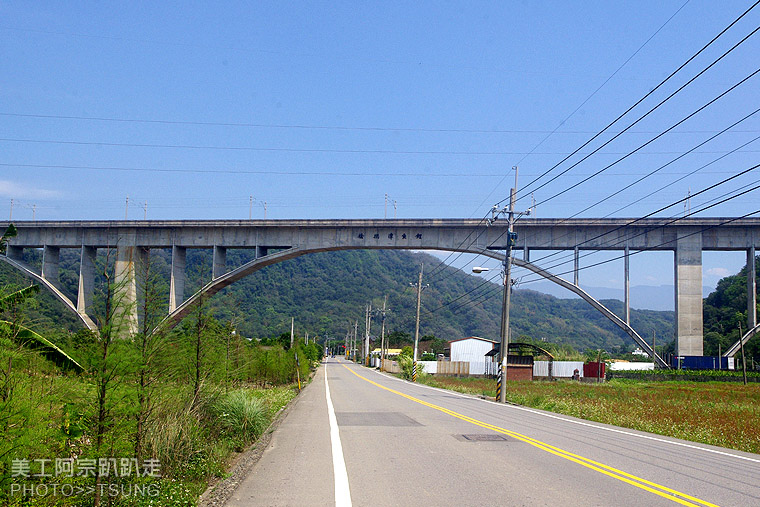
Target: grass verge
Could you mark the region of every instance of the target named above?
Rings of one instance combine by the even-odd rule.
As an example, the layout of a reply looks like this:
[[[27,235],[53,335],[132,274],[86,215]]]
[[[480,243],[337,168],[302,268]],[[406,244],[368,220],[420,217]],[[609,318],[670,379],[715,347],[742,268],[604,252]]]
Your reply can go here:
[[[760,453],[760,384],[745,385],[720,382],[646,382],[631,380],[613,380],[602,384],[591,384],[564,381],[550,382],[509,382],[506,387],[507,401],[523,406],[540,409],[598,422],[747,452]],[[495,381],[491,379],[440,377],[428,376],[422,379],[425,384],[469,394],[495,397]]]

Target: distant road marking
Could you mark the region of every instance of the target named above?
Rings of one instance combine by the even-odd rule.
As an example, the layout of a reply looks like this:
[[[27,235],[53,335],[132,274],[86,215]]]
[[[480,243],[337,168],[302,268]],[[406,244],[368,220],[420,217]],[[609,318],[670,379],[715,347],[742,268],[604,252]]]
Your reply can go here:
[[[549,413],[544,412],[521,406],[510,404],[506,405],[487,399],[480,399],[485,402],[518,410],[524,411],[545,417],[592,428],[642,439],[650,440],[670,445],[678,446],[737,459],[756,463],[760,463],[760,459],[753,458],[732,453],[708,448],[697,445],[660,438],[649,435],[640,434],[615,428],[607,427],[583,421],[576,420]],[[417,387],[424,388],[455,395],[467,399],[476,399],[469,395],[463,394],[458,392],[430,386],[423,384],[416,384]],[[387,378],[401,382],[407,382],[396,377],[386,375]]]
[[[692,506],[718,507],[711,503],[647,480],[581,456],[569,452],[532,438],[470,417],[445,408],[419,399],[382,385],[363,376],[344,365],[342,366],[361,379],[380,388],[420,404],[447,414],[459,419],[490,430],[510,436],[549,453],[576,463],[603,474],[682,505]]]
[[[325,376],[326,397],[330,430],[335,483],[335,503],[336,507],[350,507],[352,506],[348,477],[342,449],[337,421],[331,399],[327,375],[328,368],[324,368]]]

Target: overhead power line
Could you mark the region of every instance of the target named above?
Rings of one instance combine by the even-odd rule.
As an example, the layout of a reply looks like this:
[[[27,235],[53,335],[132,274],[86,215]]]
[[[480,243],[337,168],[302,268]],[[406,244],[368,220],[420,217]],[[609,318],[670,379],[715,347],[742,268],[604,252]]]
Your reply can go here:
[[[760,68],[757,69],[735,84],[694,111],[674,124],[664,131],[630,152],[630,153],[590,175],[547,198],[536,204],[539,205],[546,203],[564,194],[601,174],[618,163],[624,160],[661,137],[671,130],[693,117],[759,73],[760,73]]]
[[[529,192],[536,190],[529,188],[534,184],[552,172],[564,162],[584,148],[598,137],[608,130],[616,123],[660,88],[722,36],[760,3],[760,0],[758,0],[733,21],[701,48],[653,88],[597,133],[571,153],[523,187],[521,192],[525,195]],[[748,37],[747,36],[728,51],[730,52]],[[718,59],[722,59],[726,53]],[[694,77],[689,82],[694,81]],[[636,123],[628,126],[629,128]],[[679,90],[683,89],[683,85]],[[751,33],[754,34],[756,30]]]

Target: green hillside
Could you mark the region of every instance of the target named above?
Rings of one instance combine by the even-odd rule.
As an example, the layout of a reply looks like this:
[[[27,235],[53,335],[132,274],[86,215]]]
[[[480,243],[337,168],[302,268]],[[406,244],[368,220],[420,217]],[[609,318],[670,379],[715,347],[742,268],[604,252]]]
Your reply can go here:
[[[266,337],[289,332],[291,316],[295,317],[297,333],[342,338],[355,320],[359,320],[359,330],[363,331],[365,303],[371,301],[374,308],[382,307],[384,295],[388,297],[387,331],[413,335],[416,293],[410,282],[416,282],[420,264],[424,262],[426,273],[431,273],[440,261],[427,254],[402,251],[344,251],[312,254],[264,268],[222,291],[209,301],[220,320],[233,320],[239,334],[248,337]],[[611,352],[633,350],[634,344],[622,331],[583,301],[576,299],[561,299],[529,290],[514,291],[511,319],[513,336],[573,345],[576,349],[603,348]],[[482,280],[452,268],[422,281],[432,285],[423,292],[422,302],[421,335],[432,335],[447,340],[473,335],[498,339],[501,287],[491,283],[473,293],[475,304],[467,297],[456,299],[482,284]],[[642,336],[650,338],[654,331],[664,343],[673,337],[673,313],[632,310],[632,323]],[[206,250],[188,250],[186,296],[190,295],[208,280],[211,267],[211,252]],[[60,304],[48,295],[41,295],[37,318],[44,327],[54,322],[75,330],[76,322],[70,315],[60,319]],[[76,292],[78,263],[77,252],[62,250],[61,255],[61,281],[64,291],[73,296]],[[151,267],[167,281],[171,253],[166,250],[151,250]],[[228,267],[237,267],[250,259],[251,250],[229,250],[227,256]],[[20,280],[7,266],[3,265],[0,274],[4,282]],[[620,316],[623,311],[622,302],[606,301],[607,305]],[[27,262],[39,264],[39,254],[32,251],[27,256]],[[379,334],[379,321],[373,319],[373,334]],[[485,292],[491,294],[488,298],[477,297]],[[168,301],[167,290],[164,286],[163,297]]]
[[[703,303],[704,321],[704,355],[717,355],[720,345],[720,350],[724,350],[731,345],[737,342],[739,338],[739,326],[746,333],[747,311],[747,265],[737,274],[720,279],[715,291],[705,298]],[[760,337],[756,336],[747,343],[745,351],[748,357],[760,358]],[[756,260],[757,273],[760,274],[760,256]]]

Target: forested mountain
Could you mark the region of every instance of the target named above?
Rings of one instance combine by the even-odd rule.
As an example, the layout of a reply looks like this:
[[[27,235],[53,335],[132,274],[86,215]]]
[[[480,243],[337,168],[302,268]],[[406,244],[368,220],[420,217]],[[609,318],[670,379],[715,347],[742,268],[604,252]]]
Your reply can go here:
[[[498,339],[501,298],[500,286],[483,281],[453,268],[439,269],[440,261],[429,254],[382,250],[378,251],[346,251],[311,254],[265,268],[228,287],[208,301],[218,319],[232,320],[240,335],[260,338],[289,332],[291,316],[295,318],[297,333],[342,338],[357,319],[363,332],[365,304],[371,301],[374,309],[381,308],[387,295],[386,332],[414,333],[416,289],[409,284],[416,282],[421,262],[426,266],[423,284],[431,284],[423,291],[420,333],[448,340],[472,335]],[[634,344],[622,331],[582,300],[557,298],[529,290],[514,291],[511,319],[513,336],[573,345],[576,349],[603,348],[611,352],[633,350]],[[632,325],[647,340],[655,331],[662,344],[673,337],[673,312],[632,310]],[[211,252],[206,250],[188,250],[186,297],[208,281],[211,268]],[[63,290],[71,295],[76,294],[78,263],[76,252],[62,250],[60,267]],[[59,318],[60,305],[46,295],[41,297],[40,321],[75,327],[77,322],[71,317]],[[152,249],[150,257],[151,266],[167,284],[171,252]],[[227,250],[228,267],[239,266],[250,259],[250,250]],[[0,275],[5,282],[19,279],[4,263]],[[619,315],[623,312],[622,302],[612,300],[604,303]],[[29,251],[27,262],[39,264],[38,254]],[[379,318],[374,316],[372,334],[380,334]],[[161,293],[169,294],[165,286]]]
[[[746,333],[747,311],[747,267],[746,264],[738,274],[726,277],[719,281],[715,291],[705,298],[703,302],[705,341],[705,355],[717,355],[719,348],[723,351],[728,347],[737,342],[739,338],[739,327]],[[756,336],[748,342],[744,352],[748,355],[756,358],[760,357],[760,337]],[[760,257],[756,257],[756,270],[760,275]]]

